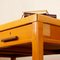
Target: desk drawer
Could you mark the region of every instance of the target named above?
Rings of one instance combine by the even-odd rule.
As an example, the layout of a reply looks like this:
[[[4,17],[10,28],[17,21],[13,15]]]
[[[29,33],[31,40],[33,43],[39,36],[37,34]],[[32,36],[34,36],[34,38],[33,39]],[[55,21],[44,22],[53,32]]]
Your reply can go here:
[[[19,44],[23,42],[24,43],[28,41],[31,41],[32,33],[32,24],[28,24],[30,25],[27,25],[15,28],[7,30],[0,32],[0,46],[8,46],[16,44]]]

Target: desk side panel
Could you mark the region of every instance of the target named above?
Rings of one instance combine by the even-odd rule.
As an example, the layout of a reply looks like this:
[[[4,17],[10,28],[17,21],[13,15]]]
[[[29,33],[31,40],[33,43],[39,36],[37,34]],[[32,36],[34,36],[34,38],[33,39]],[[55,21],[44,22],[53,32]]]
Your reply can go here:
[[[0,47],[7,47],[16,45],[21,44],[23,44],[31,42],[32,38],[31,40],[32,36],[32,24],[31,24],[24,26],[15,28],[13,29],[8,30],[0,32]],[[19,38],[17,40],[13,41],[4,42],[1,40],[4,40],[5,38],[5,40],[10,38],[14,36],[17,36]]]

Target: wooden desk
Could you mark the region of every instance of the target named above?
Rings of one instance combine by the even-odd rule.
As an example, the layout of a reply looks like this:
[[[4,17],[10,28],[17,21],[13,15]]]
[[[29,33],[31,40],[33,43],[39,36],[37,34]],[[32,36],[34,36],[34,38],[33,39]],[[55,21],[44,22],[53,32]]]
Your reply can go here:
[[[60,25],[60,21],[58,19],[52,18],[44,15],[36,14],[35,14],[28,17],[24,18],[23,18],[19,20],[5,24],[0,26],[0,56],[7,57],[12,57],[11,60],[15,60],[16,57],[31,56],[32,54],[32,60],[43,60],[43,55],[46,54],[60,53],[59,49],[60,51],[60,27],[59,29]]]

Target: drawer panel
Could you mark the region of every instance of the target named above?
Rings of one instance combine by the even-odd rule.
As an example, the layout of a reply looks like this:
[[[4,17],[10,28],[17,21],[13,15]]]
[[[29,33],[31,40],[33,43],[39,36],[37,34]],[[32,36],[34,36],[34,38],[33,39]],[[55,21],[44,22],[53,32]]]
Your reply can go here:
[[[33,27],[32,29],[32,24],[30,24],[28,25],[19,27],[8,30],[1,32],[0,33],[0,47],[9,46],[19,44],[30,42],[31,42],[32,35],[32,31]]]
[[[60,27],[55,25],[47,24],[43,24],[43,35],[52,39],[60,40]]]
[[[55,39],[60,40],[60,26],[51,25],[51,38]]]

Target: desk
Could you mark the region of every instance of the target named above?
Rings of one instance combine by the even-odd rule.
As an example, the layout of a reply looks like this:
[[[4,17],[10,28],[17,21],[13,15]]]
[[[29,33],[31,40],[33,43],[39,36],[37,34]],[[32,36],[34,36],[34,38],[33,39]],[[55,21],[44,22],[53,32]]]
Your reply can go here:
[[[11,60],[16,60],[16,57],[31,56],[32,54],[32,60],[43,60],[43,55],[46,54],[51,54],[56,53],[54,54],[60,53],[59,49],[60,51],[60,21],[57,19],[43,15],[37,14],[33,14],[35,15],[28,16],[28,17],[17,20],[3,25],[0,25],[0,56],[7,57],[11,57]]]

